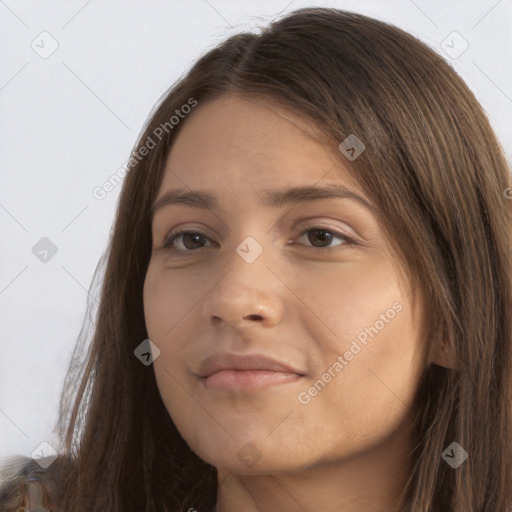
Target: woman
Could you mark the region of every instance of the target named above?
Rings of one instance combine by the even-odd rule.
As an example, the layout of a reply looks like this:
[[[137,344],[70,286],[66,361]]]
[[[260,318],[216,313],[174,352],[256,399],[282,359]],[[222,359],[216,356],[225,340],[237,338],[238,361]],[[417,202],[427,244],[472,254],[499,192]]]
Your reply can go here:
[[[67,450],[45,470],[30,460],[3,486],[2,511],[22,506],[27,477],[32,477],[32,502],[46,500],[40,509],[84,511],[313,511],[504,512],[511,508],[511,420],[509,410],[512,332],[511,177],[504,153],[481,106],[454,70],[427,46],[401,30],[365,16],[332,9],[312,8],[295,11],[258,34],[237,34],[202,57],[168,93],[151,116],[133,152],[123,187],[110,243],[92,346],[85,363],[80,363],[80,344],[63,393],[60,426]]]

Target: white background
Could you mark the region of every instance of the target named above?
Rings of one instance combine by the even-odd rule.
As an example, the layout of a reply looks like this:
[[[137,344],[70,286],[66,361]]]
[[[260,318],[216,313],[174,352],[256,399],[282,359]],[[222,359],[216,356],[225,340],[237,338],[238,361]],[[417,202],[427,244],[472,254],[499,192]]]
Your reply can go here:
[[[53,431],[57,417],[58,403],[69,360],[84,318],[88,291],[96,265],[106,247],[121,185],[99,201],[91,193],[123,165],[153,105],[199,56],[234,33],[264,27],[275,15],[308,6],[327,6],[359,12],[392,23],[417,36],[450,61],[481,102],[510,159],[512,155],[512,0],[439,1],[419,0],[343,0],[324,2],[289,0],[250,1],[206,0],[128,1],[124,0],[30,1],[0,0],[0,240],[0,462],[15,453],[29,456],[43,440],[55,444]],[[469,43],[469,48],[455,60],[444,53],[441,42],[455,30]],[[33,246],[45,236],[57,247],[57,253],[44,264],[32,252]],[[45,60],[32,47],[50,50],[53,38],[59,48]]]

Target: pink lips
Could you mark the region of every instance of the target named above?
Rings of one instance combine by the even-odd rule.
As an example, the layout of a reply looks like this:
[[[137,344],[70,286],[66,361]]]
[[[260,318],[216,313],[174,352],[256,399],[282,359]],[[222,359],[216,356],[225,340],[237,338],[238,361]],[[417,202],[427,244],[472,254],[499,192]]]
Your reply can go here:
[[[262,390],[275,385],[288,383],[296,381],[304,376],[305,372],[278,361],[259,354],[242,355],[238,354],[220,353],[205,359],[198,375],[204,379],[205,385],[208,389],[213,389],[231,391],[253,391]]]

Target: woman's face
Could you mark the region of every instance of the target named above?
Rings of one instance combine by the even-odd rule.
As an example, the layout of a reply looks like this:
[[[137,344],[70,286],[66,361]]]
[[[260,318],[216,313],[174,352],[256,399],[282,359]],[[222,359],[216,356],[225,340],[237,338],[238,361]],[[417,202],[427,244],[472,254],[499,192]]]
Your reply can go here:
[[[422,367],[422,303],[413,308],[411,291],[399,275],[399,265],[371,209],[359,200],[328,193],[327,187],[345,187],[363,199],[367,198],[340,163],[337,147],[327,147],[313,138],[307,124],[299,118],[275,106],[231,95],[199,106],[186,121],[170,153],[155,204],[172,192],[154,213],[152,254],[144,285],[144,311],[149,339],[161,350],[153,365],[161,396],[173,421],[192,450],[210,464],[239,474],[297,471],[314,465],[356,457],[403,435]],[[254,359],[233,361],[224,355],[259,355],[285,365],[285,369]],[[179,201],[178,194],[208,194],[208,199],[190,196]],[[177,229],[187,232],[165,246]],[[308,195],[290,191],[304,187],[314,189]],[[206,364],[219,354],[218,366]]]

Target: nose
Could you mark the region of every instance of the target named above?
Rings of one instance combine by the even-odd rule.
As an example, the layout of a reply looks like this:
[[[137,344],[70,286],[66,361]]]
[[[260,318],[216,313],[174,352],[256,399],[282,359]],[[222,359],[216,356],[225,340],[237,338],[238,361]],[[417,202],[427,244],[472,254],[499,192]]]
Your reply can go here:
[[[267,267],[263,261],[248,263],[240,259],[240,261],[234,261],[234,264],[223,277],[206,296],[203,308],[203,315],[213,328],[225,324],[235,329],[248,327],[258,324],[269,327],[279,324],[283,315],[284,307],[281,295],[284,287],[280,280]]]

